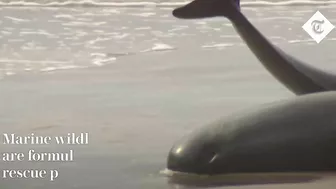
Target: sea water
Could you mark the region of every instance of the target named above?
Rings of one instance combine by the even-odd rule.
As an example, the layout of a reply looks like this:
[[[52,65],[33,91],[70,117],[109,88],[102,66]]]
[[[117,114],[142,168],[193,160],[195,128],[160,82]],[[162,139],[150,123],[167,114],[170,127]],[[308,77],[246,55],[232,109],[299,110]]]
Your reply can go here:
[[[22,73],[52,72],[67,69],[84,69],[116,63],[120,58],[158,51],[170,51],[183,50],[184,46],[190,46],[194,48],[211,49],[231,48],[242,44],[237,35],[227,20],[221,19],[194,20],[190,21],[177,20],[170,13],[172,8],[187,3],[183,1],[93,1],[89,0],[79,1],[59,1],[55,0],[37,1],[27,0],[21,1],[7,0],[0,3],[0,78]],[[301,30],[301,26],[318,10],[318,6],[324,6],[326,15],[333,15],[335,1],[311,1],[242,1],[242,7],[251,20],[264,25],[272,24],[265,32],[269,32],[268,38],[283,43],[314,43],[310,37]],[[334,35],[329,35],[328,40],[335,40]],[[331,22],[336,18],[330,16]]]

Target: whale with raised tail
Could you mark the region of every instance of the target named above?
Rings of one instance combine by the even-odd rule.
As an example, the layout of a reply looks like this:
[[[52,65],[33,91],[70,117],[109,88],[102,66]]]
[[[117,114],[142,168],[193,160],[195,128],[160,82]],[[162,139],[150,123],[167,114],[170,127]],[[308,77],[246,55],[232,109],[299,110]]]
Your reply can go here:
[[[173,11],[175,17],[185,19],[193,19],[220,16],[228,18],[251,50],[265,67],[281,82],[292,91],[301,96],[291,99],[268,104],[244,112],[236,113],[204,127],[183,138],[174,144],[169,153],[167,161],[167,168],[173,171],[209,175],[231,173],[276,172],[332,171],[336,171],[336,91],[336,76],[308,65],[287,54],[270,43],[248,20],[240,11],[239,2],[231,0],[195,0],[190,3]]]
[[[225,17],[229,19],[240,36],[245,41],[249,48],[264,66],[276,78],[281,82],[289,89],[298,95],[311,93],[336,90],[336,74],[333,74],[314,67],[301,61],[290,55],[289,55],[273,45],[254,27],[240,11],[239,1],[223,0],[196,0],[182,7],[178,8],[173,11],[173,15],[178,18],[185,19],[205,18],[219,16]]]

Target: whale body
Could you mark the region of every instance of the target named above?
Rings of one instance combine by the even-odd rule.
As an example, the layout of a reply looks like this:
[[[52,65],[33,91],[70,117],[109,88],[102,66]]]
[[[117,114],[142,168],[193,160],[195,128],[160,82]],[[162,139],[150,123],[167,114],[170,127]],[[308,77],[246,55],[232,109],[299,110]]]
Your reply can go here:
[[[280,101],[264,105],[255,110],[255,108],[228,116],[214,123],[204,127],[183,138],[174,145],[171,150],[168,157],[167,168],[174,171],[209,175],[214,174],[258,172],[279,172],[322,171],[336,171],[336,92],[324,92],[306,95],[284,101]]]

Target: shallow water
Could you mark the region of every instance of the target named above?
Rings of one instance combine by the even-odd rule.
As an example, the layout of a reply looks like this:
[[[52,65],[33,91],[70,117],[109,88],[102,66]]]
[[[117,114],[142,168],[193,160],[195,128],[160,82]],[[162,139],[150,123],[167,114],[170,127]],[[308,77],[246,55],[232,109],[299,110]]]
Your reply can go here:
[[[1,146],[1,151],[25,151],[29,149],[57,151],[71,149],[75,149],[75,161],[66,163],[42,163],[36,164],[0,162],[2,168],[58,168],[61,176],[54,182],[43,180],[2,180],[0,186],[4,188],[84,188],[116,188],[120,189],[145,188],[195,188],[172,182],[159,172],[165,168],[166,155],[173,143],[187,133],[224,115],[245,108],[252,108],[264,103],[294,97],[291,93],[275,80],[259,63],[236,34],[228,21],[221,19],[195,20],[191,21],[177,20],[170,15],[171,8],[35,8],[9,8],[1,7],[0,12],[1,21],[0,38],[0,75],[0,125],[4,133],[28,134],[32,132],[43,135],[59,135],[71,132],[90,132],[90,144],[86,146],[51,146],[47,147],[25,146]],[[331,32],[325,40],[318,45],[300,28],[316,10],[320,10],[332,23],[336,23],[335,10],[329,7],[260,7],[244,9],[244,13],[271,41],[292,54],[318,67],[330,70],[336,70],[334,53],[336,36],[335,32]],[[324,182],[323,179],[305,184],[264,185],[265,188],[295,188],[299,187],[331,189],[335,184],[335,178]],[[262,186],[247,185],[246,188],[262,188]],[[208,185],[208,188],[220,188],[224,186]]]
[[[0,8],[1,25],[0,34],[0,78],[10,75],[31,72],[48,72],[61,69],[77,69],[101,66],[114,63],[119,59],[125,56],[136,56],[140,54],[148,54],[158,51],[182,51],[188,49],[220,50],[244,45],[227,20],[223,19],[191,20],[193,21],[178,20],[172,17],[170,8],[28,8],[4,8]],[[280,44],[297,43],[304,43],[308,45],[316,45],[312,39],[300,28],[303,24],[318,8],[307,7],[294,12],[284,7],[270,8],[250,8],[245,11],[251,20],[273,41]],[[329,18],[331,22],[335,21],[333,8],[321,8],[320,9]],[[335,33],[332,32],[324,41],[335,41]],[[320,44],[317,48],[322,48]]]

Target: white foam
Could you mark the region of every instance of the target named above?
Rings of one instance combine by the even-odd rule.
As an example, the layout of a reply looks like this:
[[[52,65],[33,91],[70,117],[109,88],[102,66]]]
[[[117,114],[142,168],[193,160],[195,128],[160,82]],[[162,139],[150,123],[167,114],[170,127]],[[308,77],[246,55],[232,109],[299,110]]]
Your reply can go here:
[[[85,44],[85,47],[89,49],[99,50],[107,48],[102,46],[97,46]]]
[[[58,70],[72,69],[79,68],[86,68],[82,66],[70,65],[65,65],[67,66],[52,67],[51,66],[49,67],[43,68],[39,70],[43,72],[48,72]]]
[[[0,59],[0,64],[5,63],[6,68],[4,69],[0,69],[0,77],[2,73],[3,77],[12,75],[16,74],[16,72],[14,68],[13,70],[13,65],[14,65],[22,71],[27,71],[25,72],[31,71],[50,72],[59,70],[76,69],[80,69],[87,68],[95,66],[102,66],[111,63],[117,59],[113,56],[110,56],[105,53],[102,53],[98,52],[96,53],[91,53],[91,65],[77,65],[72,61],[68,61],[46,60],[40,60],[8,59]]]
[[[74,1],[56,2],[58,1],[46,3],[34,2],[16,1],[6,2],[0,1],[0,6],[14,6],[47,7],[61,7],[68,6],[66,7],[73,6],[100,7],[175,7],[184,5],[189,2],[131,2],[98,2],[90,0],[84,0],[80,1]],[[266,6],[289,6],[310,5],[325,5],[336,4],[336,1],[332,0],[328,1],[328,0],[321,1],[317,0],[291,0],[287,1],[272,2],[268,1],[253,1],[241,2],[241,6],[245,7]]]
[[[6,18],[16,22],[29,22],[30,20],[19,18],[7,16],[4,17]]]
[[[61,25],[68,26],[87,26],[94,27],[102,25],[108,23],[106,22],[86,22],[72,21],[74,22],[64,23]]]
[[[26,63],[30,64],[32,63],[45,64],[68,64],[73,62],[68,61],[64,61],[48,60],[23,60],[7,59],[0,59],[0,62],[8,63],[23,64],[28,64]]]
[[[48,48],[46,47],[38,46],[34,45],[30,45],[28,44],[26,45],[21,47],[21,49],[26,50],[45,50]]]
[[[61,14],[53,16],[56,18],[62,18],[73,19],[74,17],[74,16],[67,14]]]
[[[154,12],[146,12],[144,13],[140,13],[130,14],[132,15],[142,17],[148,17],[156,15],[156,13]]]
[[[232,46],[235,44],[223,43],[219,43],[219,44],[205,45],[202,46],[202,48],[220,48]]]
[[[308,42],[312,42],[315,40],[311,39],[303,39],[299,40],[289,40],[288,43],[297,43]]]
[[[288,17],[283,16],[280,16],[276,17],[269,17],[261,18],[263,19],[259,21],[264,21],[279,20],[287,20],[291,21],[295,19],[301,19],[301,17],[296,17],[290,16],[292,17],[288,16]]]
[[[6,71],[5,74],[6,75],[8,76],[15,75],[15,73],[11,71]]]
[[[311,39],[299,39],[295,40],[289,40],[288,43],[294,43],[292,44],[297,43],[312,42],[315,42],[315,40]],[[322,40],[326,41],[335,41],[336,39],[336,38],[326,38]]]
[[[54,34],[48,32],[44,30],[39,30],[37,31],[20,31],[20,36],[27,35],[44,35],[50,37],[59,37]]]
[[[106,38],[98,37],[94,39],[87,42],[88,44],[93,45],[98,42],[103,41],[107,41],[112,39],[110,38]]]
[[[118,39],[122,39],[129,36],[131,34],[127,33],[124,33],[120,34],[118,33],[114,35],[113,38]]]
[[[141,52],[145,52],[160,51],[165,51],[172,50],[176,49],[176,48],[166,44],[161,43],[157,43],[155,44],[154,44],[152,48],[144,50],[145,51],[141,51]]]
[[[89,55],[96,57],[105,57],[108,56],[104,53],[92,53]]]
[[[148,30],[152,28],[150,27],[137,27],[139,28],[135,28],[135,30]]]
[[[241,38],[237,35],[220,35],[221,38]]]
[[[110,63],[116,60],[116,57],[112,56],[109,56],[105,53],[95,52],[97,53],[91,53],[90,56],[93,57],[92,62],[94,65],[98,66],[102,66]]]
[[[94,61],[92,63],[97,66],[101,66],[112,63],[112,62],[116,60],[116,58],[114,57],[104,58],[98,57],[92,60]]]

